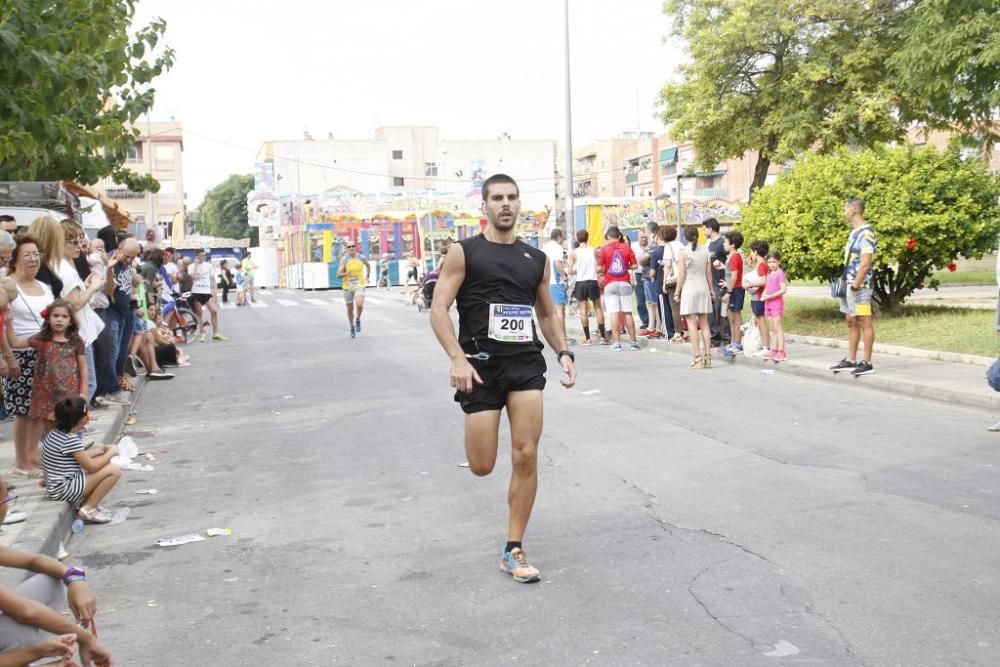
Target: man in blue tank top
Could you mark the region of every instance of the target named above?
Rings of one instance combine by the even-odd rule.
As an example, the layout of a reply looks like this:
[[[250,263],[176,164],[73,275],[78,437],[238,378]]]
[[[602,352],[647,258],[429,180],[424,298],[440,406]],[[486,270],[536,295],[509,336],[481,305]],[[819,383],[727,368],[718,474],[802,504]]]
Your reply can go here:
[[[498,451],[498,434],[502,408],[507,409],[512,441],[512,473],[508,497],[510,511],[507,542],[501,555],[500,568],[518,582],[528,583],[540,580],[539,570],[528,563],[522,542],[537,490],[537,448],[542,429],[544,375],[546,367],[533,316],[567,376],[561,383],[569,389],[576,383],[574,355],[566,349],[566,338],[549,291],[549,268],[544,253],[517,239],[515,228],[520,207],[519,190],[515,181],[505,174],[495,174],[482,185],[483,211],[489,221],[485,233],[452,245],[443,264],[431,308],[431,321],[434,332],[451,360],[450,385],[456,389],[455,398],[465,413],[465,449],[471,472],[482,477],[493,471]],[[448,311],[456,299],[459,316],[459,332],[457,338]]]

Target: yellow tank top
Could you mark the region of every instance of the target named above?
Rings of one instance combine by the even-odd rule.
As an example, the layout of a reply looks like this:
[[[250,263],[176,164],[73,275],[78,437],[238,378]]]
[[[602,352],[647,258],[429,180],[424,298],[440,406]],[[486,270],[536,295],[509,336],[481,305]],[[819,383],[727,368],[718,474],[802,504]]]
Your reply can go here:
[[[364,277],[364,262],[359,259],[356,258],[352,259],[348,259],[345,266],[346,275],[344,276],[343,283],[344,287],[348,289],[356,289],[364,286],[365,282]]]

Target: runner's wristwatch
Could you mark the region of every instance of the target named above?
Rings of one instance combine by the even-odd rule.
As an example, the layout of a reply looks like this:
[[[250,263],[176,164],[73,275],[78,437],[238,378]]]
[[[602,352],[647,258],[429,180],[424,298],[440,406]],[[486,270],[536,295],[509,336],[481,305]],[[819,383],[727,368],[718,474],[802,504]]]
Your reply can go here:
[[[575,364],[575,356],[572,351],[566,350],[561,350],[557,355],[557,360],[561,361],[562,357],[567,355]]]

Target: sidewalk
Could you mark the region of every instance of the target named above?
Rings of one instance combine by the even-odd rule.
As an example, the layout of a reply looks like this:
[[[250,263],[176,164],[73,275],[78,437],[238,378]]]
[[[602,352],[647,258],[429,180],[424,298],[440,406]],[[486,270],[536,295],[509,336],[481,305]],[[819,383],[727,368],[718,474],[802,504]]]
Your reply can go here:
[[[749,359],[740,354],[733,360],[734,364],[760,370],[767,369],[822,380],[845,387],[857,384],[904,396],[924,398],[1000,412],[1000,393],[993,391],[986,383],[984,365],[875,353],[872,361],[877,373],[862,377],[854,377],[847,373],[834,374],[828,367],[845,356],[845,351],[828,346],[805,343],[793,336],[787,336],[786,351],[789,359],[778,364],[757,359]],[[687,343],[674,343],[638,338],[641,346],[691,357],[691,346]],[[570,337],[582,338],[582,331],[576,323],[566,322]],[[729,363],[716,349],[714,353],[714,365],[722,367]]]
[[[69,534],[76,513],[68,503],[50,500],[36,479],[14,478],[10,473],[14,463],[13,422],[6,422],[0,428],[0,473],[8,484],[13,484],[17,487],[11,494],[19,497],[13,511],[27,513],[27,519],[22,523],[3,526],[0,530],[0,544],[30,553],[43,553],[57,558],[59,545]],[[114,444],[123,430],[127,418],[141,394],[145,381],[143,377],[131,379],[136,386],[131,405],[92,410],[90,424],[95,432],[91,435],[98,444]],[[9,568],[0,568],[0,584],[11,589],[29,575],[26,571]]]
[[[834,374],[828,368],[846,355],[846,341],[786,335],[789,360],[776,364],[738,355],[732,363],[758,370],[766,369],[823,380],[846,388],[854,383],[895,394],[911,397],[918,397],[1000,412],[1000,393],[994,391],[986,384],[985,372],[992,359],[967,355],[877,345],[873,360],[876,374],[857,378],[845,373]],[[690,344],[677,344],[638,338],[641,346],[691,357]],[[567,331],[572,338],[582,338],[582,331],[575,317],[567,320]],[[388,297],[400,304],[405,301],[397,286],[390,292],[381,292],[380,296]],[[984,294],[984,288],[950,288],[970,296]],[[728,363],[717,350],[714,363],[721,367]],[[802,288],[820,290],[829,298],[827,288]],[[892,353],[880,352],[883,346]]]

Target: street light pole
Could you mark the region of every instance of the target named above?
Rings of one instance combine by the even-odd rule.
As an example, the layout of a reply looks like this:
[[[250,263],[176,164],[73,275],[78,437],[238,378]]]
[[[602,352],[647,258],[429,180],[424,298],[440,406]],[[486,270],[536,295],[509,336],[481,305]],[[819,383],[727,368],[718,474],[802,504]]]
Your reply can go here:
[[[565,146],[566,154],[566,182],[564,191],[566,207],[565,219],[567,236],[571,236],[575,229],[574,197],[573,186],[574,179],[573,171],[572,124],[571,105],[570,46],[569,0],[564,0],[565,48],[565,112],[566,134]]]

